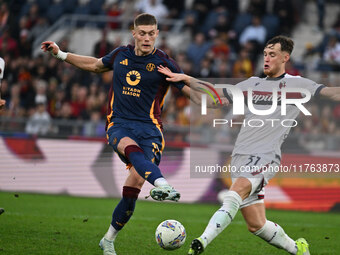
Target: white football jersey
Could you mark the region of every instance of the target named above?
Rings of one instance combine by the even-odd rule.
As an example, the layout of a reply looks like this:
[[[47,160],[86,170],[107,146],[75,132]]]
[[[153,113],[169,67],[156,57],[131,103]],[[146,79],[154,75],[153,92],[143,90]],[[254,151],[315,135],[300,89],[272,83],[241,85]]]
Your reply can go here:
[[[254,154],[271,152],[273,151],[280,156],[281,152],[281,145],[288,134],[292,126],[296,125],[296,118],[300,112],[299,108],[293,104],[287,104],[286,115],[281,115],[281,91],[285,88],[302,88],[308,90],[313,97],[317,96],[324,85],[315,83],[314,81],[298,76],[293,76],[288,74],[284,74],[276,78],[266,78],[252,77],[235,85],[242,91],[245,99],[245,104],[247,104],[248,87],[252,90],[252,99],[253,107],[257,110],[266,110],[272,108],[273,88],[277,88],[278,100],[278,104],[276,109],[273,113],[266,115],[261,115],[255,114],[245,107],[245,116],[243,124],[237,124],[242,126],[238,135],[232,155],[239,154]],[[286,95],[286,99],[301,98],[306,97],[301,93],[288,93]],[[232,92],[228,89],[224,89],[224,94],[232,103]]]

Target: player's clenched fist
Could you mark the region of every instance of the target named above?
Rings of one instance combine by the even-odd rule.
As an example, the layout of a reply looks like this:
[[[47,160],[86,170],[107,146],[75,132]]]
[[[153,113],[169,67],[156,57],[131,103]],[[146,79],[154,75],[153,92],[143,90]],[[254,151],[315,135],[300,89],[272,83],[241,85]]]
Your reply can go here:
[[[41,48],[44,52],[48,52],[47,51],[51,53],[51,55],[59,59],[64,61],[67,57],[67,53],[60,50],[58,45],[55,42],[51,41],[46,41],[41,44]]]

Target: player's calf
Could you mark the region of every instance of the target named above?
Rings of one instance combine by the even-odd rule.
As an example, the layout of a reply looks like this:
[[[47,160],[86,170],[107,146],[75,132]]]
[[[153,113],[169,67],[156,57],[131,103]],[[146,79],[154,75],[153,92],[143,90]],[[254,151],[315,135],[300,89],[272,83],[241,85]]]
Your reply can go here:
[[[258,236],[269,243],[270,244],[278,248],[283,249],[290,253],[291,254],[298,254],[305,255],[305,253],[298,253],[298,246],[296,242],[289,237],[281,227],[281,226],[273,222],[267,220],[263,227],[257,231],[253,233],[254,235]]]
[[[155,180],[156,180],[163,177],[160,170],[157,165],[156,165],[150,161],[146,158],[144,152],[139,146],[135,145],[129,145],[124,149],[125,156],[132,164],[140,176],[146,180],[153,185],[154,185]]]

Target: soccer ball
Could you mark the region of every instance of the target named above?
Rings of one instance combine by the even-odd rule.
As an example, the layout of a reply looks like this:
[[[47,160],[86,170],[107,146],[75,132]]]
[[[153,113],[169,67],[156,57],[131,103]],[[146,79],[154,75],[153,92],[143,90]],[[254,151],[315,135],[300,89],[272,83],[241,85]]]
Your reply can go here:
[[[156,242],[157,242],[159,246],[166,250],[173,250],[177,249],[182,246],[185,242],[186,238],[186,232],[184,226],[179,222],[175,220],[166,220],[162,222],[158,225],[158,226],[155,233]]]

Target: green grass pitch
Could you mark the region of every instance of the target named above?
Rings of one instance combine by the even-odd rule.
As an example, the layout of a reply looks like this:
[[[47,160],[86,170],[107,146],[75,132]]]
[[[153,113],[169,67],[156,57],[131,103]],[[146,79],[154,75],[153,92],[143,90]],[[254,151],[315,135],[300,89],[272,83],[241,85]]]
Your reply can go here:
[[[0,207],[5,208],[5,212],[0,216],[0,254],[19,255],[45,255],[49,254],[54,255],[103,254],[97,244],[109,226],[112,211],[118,201],[118,199],[73,197],[57,195],[45,195],[18,193],[0,192]],[[190,204],[138,201],[135,212],[130,221],[117,237],[115,246],[118,255],[139,255],[186,254],[191,240],[201,234],[212,214],[218,209],[218,205],[202,204]],[[328,255],[340,254],[340,215],[329,213],[314,213],[268,210],[267,218],[280,224],[292,238],[304,237],[310,242],[311,254],[316,255]],[[288,254],[283,251],[272,247],[248,232],[239,212],[231,225],[206,249],[205,254],[247,255],[282,254]],[[162,250],[155,242],[154,232],[159,223],[166,219],[175,219],[179,221],[185,226],[187,233],[186,243],[180,249],[173,251]]]

